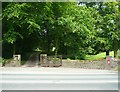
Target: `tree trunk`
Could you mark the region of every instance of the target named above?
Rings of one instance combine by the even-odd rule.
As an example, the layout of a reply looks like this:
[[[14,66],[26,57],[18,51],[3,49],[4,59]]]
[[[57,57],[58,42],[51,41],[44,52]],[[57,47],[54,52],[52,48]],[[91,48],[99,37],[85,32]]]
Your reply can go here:
[[[13,44],[13,55],[15,55],[15,41]]]
[[[57,56],[58,51],[57,47],[55,51],[55,56]]]
[[[106,56],[109,56],[109,51],[107,49],[106,54]]]
[[[114,40],[113,44],[114,56],[115,57],[117,57],[117,53],[119,46],[118,45],[118,41],[116,40]]]
[[[47,53],[49,56],[50,52],[50,41],[48,39],[47,46]]]
[[[56,57],[58,53],[58,51],[59,46],[58,42],[59,44],[58,39],[57,37],[55,40],[55,48],[56,46],[55,53]]]
[[[114,58],[117,57],[117,50],[114,50]]]

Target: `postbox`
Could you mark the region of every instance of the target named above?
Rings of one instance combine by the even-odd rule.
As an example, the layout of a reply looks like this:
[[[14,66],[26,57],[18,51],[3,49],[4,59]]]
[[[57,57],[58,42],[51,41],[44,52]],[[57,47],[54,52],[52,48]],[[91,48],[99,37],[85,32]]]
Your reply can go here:
[[[106,59],[108,65],[110,65],[111,60],[110,56],[107,56]]]

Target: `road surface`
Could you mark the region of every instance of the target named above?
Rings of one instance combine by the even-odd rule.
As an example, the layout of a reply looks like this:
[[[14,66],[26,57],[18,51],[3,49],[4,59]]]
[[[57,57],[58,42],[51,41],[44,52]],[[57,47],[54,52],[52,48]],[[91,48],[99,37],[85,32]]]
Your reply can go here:
[[[18,67],[20,68],[2,68],[2,81],[1,79],[2,85],[2,90],[118,90],[118,74],[116,71],[102,70],[96,70],[88,69],[90,70],[75,68],[42,68],[34,67],[28,68],[24,67],[22,68]]]

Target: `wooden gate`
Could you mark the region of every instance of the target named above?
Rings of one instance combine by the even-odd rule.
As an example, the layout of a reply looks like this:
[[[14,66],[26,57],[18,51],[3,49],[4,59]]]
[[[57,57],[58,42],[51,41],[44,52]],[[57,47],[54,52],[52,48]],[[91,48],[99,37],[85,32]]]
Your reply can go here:
[[[43,67],[58,67],[62,66],[62,55],[54,56],[47,56],[47,54],[41,54],[40,57],[40,65]]]

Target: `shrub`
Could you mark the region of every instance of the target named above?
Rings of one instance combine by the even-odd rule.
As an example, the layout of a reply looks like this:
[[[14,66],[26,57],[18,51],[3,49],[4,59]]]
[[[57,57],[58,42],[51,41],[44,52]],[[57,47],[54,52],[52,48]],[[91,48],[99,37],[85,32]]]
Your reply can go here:
[[[5,61],[1,56],[0,58],[0,64],[1,62],[3,67],[5,65]]]

